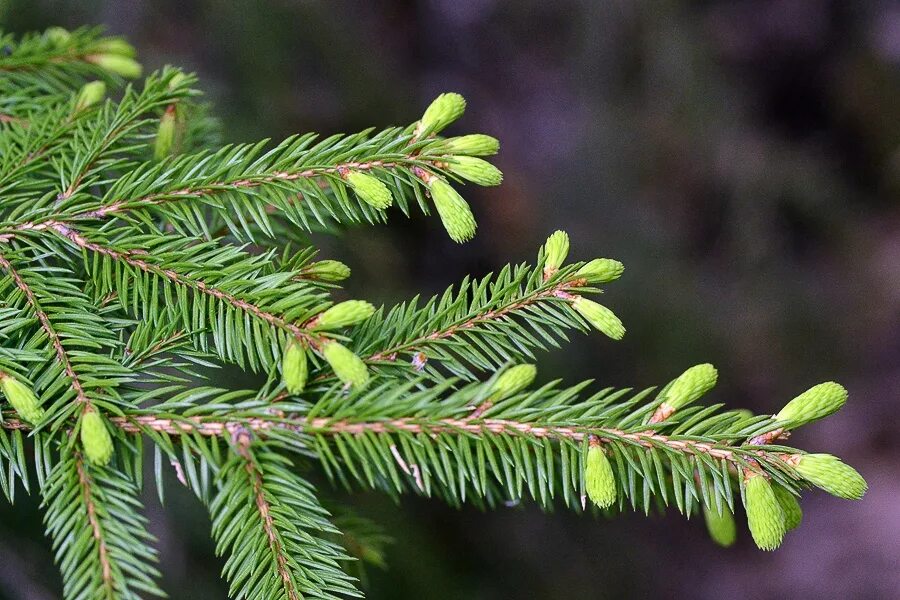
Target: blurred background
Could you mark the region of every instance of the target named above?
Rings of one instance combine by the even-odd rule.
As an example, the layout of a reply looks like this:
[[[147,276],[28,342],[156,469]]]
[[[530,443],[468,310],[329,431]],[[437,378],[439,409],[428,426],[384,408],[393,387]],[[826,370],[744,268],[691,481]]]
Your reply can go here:
[[[0,0],[2,26],[13,31],[100,24],[132,41],[150,69],[170,62],[197,72],[222,121],[226,141],[248,141],[309,131],[333,133],[414,121],[437,92],[460,91],[469,101],[469,112],[449,133],[487,132],[500,138],[504,185],[494,189],[465,188],[481,227],[473,243],[458,247],[446,237],[437,219],[395,217],[389,226],[348,232],[344,240],[326,241],[329,253],[354,267],[349,293],[383,303],[441,290],[468,273],[482,275],[511,261],[533,260],[540,243],[556,228],[570,232],[573,258],[616,257],[627,265],[625,277],[608,288],[607,303],[623,318],[630,333],[618,344],[598,335],[574,338],[572,346],[543,358],[541,377],[595,378],[604,385],[643,386],[666,382],[695,362],[714,362],[721,380],[711,399],[769,414],[814,383],[835,378],[850,390],[850,401],[839,415],[796,433],[790,442],[807,449],[833,451],[857,467],[871,484],[864,500],[848,503],[814,491],[804,497],[805,520],[776,553],[757,552],[743,526],[736,547],[724,551],[713,545],[698,519],[627,514],[609,521],[522,507],[485,514],[409,497],[398,506],[374,494],[355,500],[364,513],[382,522],[397,540],[387,553],[388,570],[369,570],[370,598],[900,598],[900,56],[900,4],[886,0],[576,1],[432,0],[428,1]],[[173,485],[164,512],[150,490],[147,509],[160,542],[165,587],[173,598],[214,599],[226,597],[203,509]],[[0,598],[35,600],[60,597],[49,544],[41,535],[36,500],[0,509]]]

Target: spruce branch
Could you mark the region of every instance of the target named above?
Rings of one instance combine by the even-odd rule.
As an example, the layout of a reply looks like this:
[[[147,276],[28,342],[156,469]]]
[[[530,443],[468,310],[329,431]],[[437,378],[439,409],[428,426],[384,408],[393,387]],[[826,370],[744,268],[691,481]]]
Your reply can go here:
[[[571,332],[596,330],[617,341],[625,334],[624,324],[595,297],[623,273],[623,264],[607,257],[567,264],[571,239],[561,230],[550,235],[533,265],[519,264],[448,288],[443,294],[378,309],[362,298],[335,302],[334,294],[351,269],[335,260],[318,260],[306,234],[353,224],[383,222],[394,204],[405,214],[435,211],[452,239],[461,243],[475,235],[477,223],[457,184],[498,185],[503,174],[483,158],[497,153],[498,140],[480,133],[446,138],[441,132],[464,114],[465,100],[456,93],[441,94],[412,125],[321,138],[300,134],[276,143],[218,145],[214,124],[196,101],[195,78],[168,67],[124,89],[121,80],[140,74],[133,47],[93,30],[53,30],[16,39],[0,34],[11,53],[0,58],[0,485],[11,502],[19,485],[30,490],[29,465],[33,464],[67,598],[136,598],[140,594],[160,595],[152,540],[138,511],[146,442],[152,452],[157,493],[164,500],[163,471],[170,469],[210,510],[218,553],[228,555],[224,571],[232,597],[258,600],[358,596],[342,540],[356,557],[380,565],[381,533],[346,514],[337,520],[353,531],[338,529],[305,476],[318,466],[336,486],[373,488],[392,495],[411,492],[484,507],[530,499],[545,507],[558,503],[583,512],[588,502],[605,511],[675,507],[688,516],[700,509],[715,541],[726,546],[735,541],[734,510],[742,500],[756,545],[771,550],[802,520],[797,498],[810,485],[844,498],[860,498],[867,487],[860,474],[834,456],[777,445],[799,427],[834,414],[847,400],[847,391],[833,381],[811,388],[771,416],[698,403],[715,385],[718,373],[709,363],[693,367],[659,390],[592,389],[589,381],[568,388],[555,381],[536,386],[535,353],[558,346]],[[223,389],[213,381],[227,364],[266,376],[259,390]]]

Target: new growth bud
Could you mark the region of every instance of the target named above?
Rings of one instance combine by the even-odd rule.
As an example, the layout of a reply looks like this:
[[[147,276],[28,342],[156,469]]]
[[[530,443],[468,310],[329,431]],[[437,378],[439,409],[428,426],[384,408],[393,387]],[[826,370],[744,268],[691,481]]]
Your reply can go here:
[[[620,319],[609,309],[604,306],[580,296],[577,296],[572,304],[573,308],[595,328],[609,337],[615,340],[620,340],[624,337],[625,329]]]
[[[162,159],[170,155],[174,145],[176,134],[176,110],[174,106],[169,106],[161,117],[154,145],[154,157],[158,160]]]
[[[465,100],[460,94],[454,93],[442,93],[428,107],[422,117],[416,129],[417,136],[426,133],[438,133],[450,124],[460,118],[464,112],[466,104]]]
[[[847,499],[861,499],[867,490],[867,484],[863,477],[852,467],[844,463],[838,458],[829,454],[804,454],[799,456],[795,468],[799,475],[814,485],[835,496]]]
[[[593,503],[601,508],[607,508],[615,502],[617,494],[615,478],[610,462],[599,445],[592,442],[587,453],[585,472],[585,488],[588,496]]]
[[[0,388],[12,407],[21,418],[33,425],[38,424],[44,416],[44,412],[34,391],[27,385],[16,378],[3,372],[0,372]]]
[[[136,51],[134,47],[124,39],[118,38],[106,38],[100,41],[93,47],[99,52],[133,58],[136,56]]]
[[[322,260],[311,264],[305,267],[302,271],[303,275],[313,279],[330,282],[337,282],[347,279],[351,274],[351,269],[345,264],[336,260]]]
[[[744,500],[749,528],[755,543],[760,549],[769,551],[775,549],[781,544],[785,531],[785,518],[783,510],[775,495],[771,484],[763,475],[752,474],[745,480],[745,489]]]
[[[448,166],[447,170],[461,177],[478,185],[485,186],[495,186],[501,184],[503,177],[502,172],[496,167],[490,163],[482,159],[468,156],[456,156]]]
[[[672,382],[667,391],[664,400],[656,410],[650,420],[650,424],[660,422],[668,418],[678,409],[697,400],[716,385],[717,377],[717,371],[710,363],[704,363],[692,367],[688,369]]]
[[[786,531],[791,531],[800,525],[802,521],[802,510],[796,496],[782,486],[774,484],[773,489],[775,496],[784,512],[785,526]]]
[[[100,102],[104,97],[106,93],[106,86],[104,82],[100,81],[93,81],[82,86],[76,99],[74,111],[79,112]]]
[[[388,207],[392,204],[393,199],[390,191],[383,182],[374,176],[360,171],[349,171],[346,175],[346,180],[349,185],[360,198],[366,203],[377,209],[384,209]]]
[[[368,383],[369,374],[364,362],[350,350],[337,342],[329,341],[322,346],[322,355],[342,382],[355,388],[362,388]]]
[[[605,258],[598,258],[590,261],[580,268],[575,274],[575,278],[583,278],[589,283],[593,284],[602,283],[607,283],[618,279],[624,271],[624,265],[617,260]]]
[[[126,55],[107,53],[89,55],[86,60],[111,73],[119,75],[126,78],[135,78],[140,77],[142,70],[141,64]]]
[[[337,304],[329,308],[317,316],[313,324],[313,328],[320,330],[336,329],[354,325],[369,318],[375,311],[375,307],[368,302],[359,300],[349,300]]]
[[[496,399],[502,399],[513,395],[525,389],[534,381],[536,374],[536,367],[532,364],[519,364],[511,367],[505,370],[497,379],[494,384],[492,392]]]
[[[63,28],[59,27],[50,27],[44,32],[44,37],[52,42],[57,47],[65,45],[70,40],[71,36],[70,32]]]
[[[495,138],[491,136],[483,134],[469,134],[444,140],[441,145],[441,150],[448,154],[467,156],[490,156],[496,154],[499,149],[499,141]]]
[[[434,177],[428,184],[437,210],[443,224],[449,235],[455,242],[460,243],[470,240],[474,236],[477,225],[470,208],[466,202],[444,178]]]
[[[561,266],[566,259],[570,246],[568,233],[558,230],[549,236],[543,247],[544,263],[544,267],[543,271],[545,280],[549,279]]]
[[[839,384],[834,382],[826,382],[813,387],[793,399],[778,412],[773,418],[778,421],[787,423],[789,427],[797,427],[823,418],[832,414],[840,409],[846,401],[848,396],[847,390]]]
[[[734,544],[736,537],[736,526],[734,517],[727,507],[722,507],[721,513],[717,512],[716,506],[706,507],[704,503],[703,510],[704,520],[711,539],[717,544],[723,547],[729,547]]]
[[[113,453],[113,443],[104,418],[100,413],[93,409],[89,409],[82,415],[80,437],[85,456],[91,464],[103,466],[108,463]]]
[[[308,377],[308,365],[306,351],[301,344],[291,341],[288,345],[282,357],[282,373],[285,386],[288,392],[292,394],[297,394],[303,391]]]

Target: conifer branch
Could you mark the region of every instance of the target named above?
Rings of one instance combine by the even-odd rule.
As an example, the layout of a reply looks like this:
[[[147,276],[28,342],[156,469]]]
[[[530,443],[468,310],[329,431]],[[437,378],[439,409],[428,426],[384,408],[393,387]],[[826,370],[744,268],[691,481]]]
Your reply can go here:
[[[445,138],[441,132],[464,113],[465,100],[456,93],[441,94],[411,125],[318,139],[314,134],[222,147],[195,96],[194,77],[168,67],[105,101],[106,90],[141,74],[131,46],[117,38],[101,38],[97,30],[53,30],[20,38],[0,34],[9,55],[0,56],[0,439],[0,486],[11,501],[19,481],[29,490],[29,464],[34,465],[66,599],[162,595],[138,496],[146,439],[154,455],[157,490],[163,500],[163,469],[171,468],[210,510],[218,554],[228,553],[223,573],[232,597],[283,600],[356,596],[339,530],[288,456],[297,456],[305,471],[316,463],[334,484],[438,496],[453,504],[495,505],[530,498],[543,506],[653,509],[701,510],[716,542],[733,543],[736,501],[744,501],[750,531],[759,548],[774,549],[801,517],[795,496],[811,485],[843,498],[861,498],[867,486],[861,476],[837,458],[773,444],[798,427],[833,414],[846,401],[846,389],[831,381],[808,389],[771,416],[695,404],[717,382],[712,364],[693,366],[659,391],[606,388],[587,395],[588,382],[567,388],[555,381],[535,388],[534,353],[559,345],[571,331],[594,329],[617,341],[626,330],[612,310],[590,298],[622,274],[623,264],[607,257],[568,265],[569,237],[562,231],[551,233],[533,265],[511,265],[481,279],[466,279],[437,296],[378,309],[364,300],[333,301],[332,293],[351,270],[338,261],[318,260],[305,234],[350,224],[386,221],[388,206],[437,214],[452,240],[464,243],[477,232],[473,212],[453,184],[499,185],[503,174],[488,161],[500,144],[484,133]],[[228,364],[267,376],[259,391],[215,388],[212,368]],[[361,558],[382,562],[357,539],[349,544]],[[383,536],[364,526],[362,535],[379,543]]]
[[[35,317],[44,331],[70,383],[71,388],[75,395],[76,402],[81,405],[83,410],[92,409],[92,404],[85,391],[84,386],[75,370],[59,335],[49,317],[41,308],[40,302],[31,288],[9,261],[0,253],[0,266],[7,272],[24,295]]]

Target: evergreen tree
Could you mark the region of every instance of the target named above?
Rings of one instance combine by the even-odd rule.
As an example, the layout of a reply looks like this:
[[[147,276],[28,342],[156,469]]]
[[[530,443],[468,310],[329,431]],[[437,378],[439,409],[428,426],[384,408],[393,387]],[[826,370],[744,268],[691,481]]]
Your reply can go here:
[[[464,281],[433,298],[378,308],[363,300],[331,300],[350,267],[317,255],[308,234],[336,232],[348,224],[381,224],[391,214],[436,211],[451,238],[460,243],[474,236],[477,223],[456,184],[499,185],[503,175],[486,158],[498,152],[498,141],[482,133],[445,138],[441,131],[464,115],[465,101],[457,94],[441,94],[413,125],[320,138],[310,133],[271,143],[221,145],[191,76],[168,66],[137,85],[123,84],[142,75],[131,45],[93,30],[55,30],[0,40],[0,258],[0,484],[10,502],[19,488],[40,493],[66,598],[130,598],[160,595],[155,549],[139,504],[145,452],[151,451],[157,495],[164,500],[163,472],[171,469],[209,510],[217,551],[227,557],[223,573],[236,599],[359,596],[357,561],[380,564],[386,536],[375,524],[325,501],[309,480],[317,468],[337,487],[434,496],[453,505],[491,506],[521,499],[582,511],[662,510],[671,505],[686,516],[702,512],[715,542],[734,543],[736,507],[743,503],[751,535],[761,549],[774,549],[801,518],[797,496],[812,485],[844,498],[861,498],[867,486],[856,471],[828,454],[811,454],[780,444],[793,429],[836,412],[847,398],[839,384],[822,383],[799,395],[773,417],[696,403],[716,384],[717,370],[710,364],[693,366],[661,389],[597,389],[591,382],[534,384],[536,353],[558,345],[572,332],[597,330],[616,341],[626,330],[613,311],[591,299],[623,273],[623,264],[609,258],[568,264],[569,236],[555,231],[539,251],[535,265],[509,265],[495,274]],[[265,378],[259,390],[216,387],[216,366],[232,365]]]

